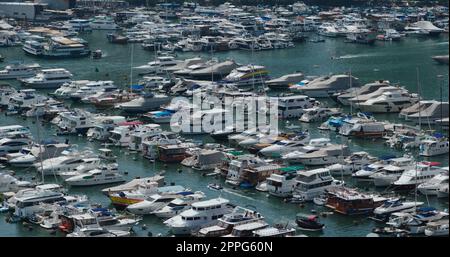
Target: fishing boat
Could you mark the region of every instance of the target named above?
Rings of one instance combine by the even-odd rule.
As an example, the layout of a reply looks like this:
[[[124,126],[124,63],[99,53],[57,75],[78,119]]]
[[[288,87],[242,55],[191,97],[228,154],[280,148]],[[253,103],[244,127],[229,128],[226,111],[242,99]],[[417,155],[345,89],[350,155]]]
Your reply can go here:
[[[371,214],[374,209],[382,205],[387,199],[383,197],[369,194],[361,193],[353,189],[345,187],[336,187],[327,191],[327,202],[325,206],[339,213],[346,215],[356,215]]]
[[[301,230],[314,231],[319,231],[323,229],[325,225],[319,222],[319,216],[315,215],[301,214],[297,214],[296,217],[296,222],[298,226]]]

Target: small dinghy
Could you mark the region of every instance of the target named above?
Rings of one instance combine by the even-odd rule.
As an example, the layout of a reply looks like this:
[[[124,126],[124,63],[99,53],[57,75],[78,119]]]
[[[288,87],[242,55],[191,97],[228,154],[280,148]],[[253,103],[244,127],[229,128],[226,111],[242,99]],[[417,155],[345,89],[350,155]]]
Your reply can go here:
[[[319,216],[315,215],[303,214],[297,214],[296,218],[296,222],[299,228],[303,230],[314,231],[319,231],[323,229],[324,228],[324,224],[320,223],[319,220]]]
[[[209,189],[218,191],[224,188],[220,185],[215,183],[211,183],[206,186],[209,188]]]
[[[297,204],[301,204],[306,202],[304,198],[298,195],[294,195],[294,196],[289,198],[285,198],[284,202],[285,201],[287,203]]]
[[[96,49],[98,50],[93,51],[92,56],[93,59],[98,59],[102,58],[103,55],[101,50],[100,49]]]
[[[326,204],[327,200],[327,198],[323,196],[318,196],[320,197],[314,197],[313,199],[313,203],[319,206],[322,206]]]

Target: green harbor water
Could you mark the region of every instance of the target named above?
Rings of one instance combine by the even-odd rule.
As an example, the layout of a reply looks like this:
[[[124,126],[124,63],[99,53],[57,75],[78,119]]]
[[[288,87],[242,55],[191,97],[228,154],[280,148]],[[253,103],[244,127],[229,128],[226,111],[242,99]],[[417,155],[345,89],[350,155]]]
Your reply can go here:
[[[423,99],[440,99],[440,83],[437,76],[444,75],[442,97],[444,101],[448,101],[448,66],[437,64],[430,56],[448,54],[448,35],[442,35],[437,38],[425,38],[409,37],[399,42],[378,42],[373,46],[351,44],[345,43],[343,39],[326,38],[325,43],[297,43],[295,48],[260,52],[236,51],[214,53],[213,56],[222,59],[231,58],[242,64],[252,63],[266,66],[273,77],[301,70],[307,75],[320,75],[350,71],[364,83],[384,79],[404,86],[412,92],[417,92],[417,67],[419,71],[420,92]],[[241,206],[255,206],[270,224],[281,223],[295,226],[295,214],[301,212],[310,213],[313,209],[319,213],[328,209],[310,204],[303,206],[285,203],[280,199],[255,190],[234,189],[226,185],[222,178],[206,177],[200,172],[175,164],[164,165],[160,163],[151,163],[138,154],[129,152],[123,148],[112,148],[118,157],[119,169],[128,172],[127,178],[150,176],[165,171],[165,180],[168,184],[172,182],[188,187],[195,191],[200,190],[206,193],[208,198],[222,196]],[[45,68],[56,67],[69,69],[77,79],[102,80],[114,80],[116,85],[126,87],[130,85],[130,70],[132,66],[142,65],[154,59],[154,53],[142,50],[139,44],[118,45],[107,43],[105,32],[94,32],[80,36],[88,41],[92,50],[101,49],[106,56],[96,61],[90,58],[55,60],[47,60],[26,56],[20,47],[10,48],[0,48],[0,54],[5,57],[5,63],[14,60],[35,61]],[[298,231],[309,236],[365,236],[378,224],[366,217],[349,217],[338,214],[333,214],[321,219],[326,226],[322,233]],[[6,223],[4,214],[0,214],[0,236],[53,236],[47,231],[36,226],[31,232],[20,223],[12,224]],[[352,140],[348,141],[352,151],[366,151],[375,156],[387,154],[403,155],[404,153],[385,147],[382,140]],[[55,129],[46,123],[38,127],[42,138],[58,138],[62,141],[67,138],[73,144],[98,149],[101,145],[96,142],[89,142],[83,137],[73,136],[55,137]],[[144,231],[140,226],[134,227],[135,235],[147,237],[149,230],[154,235],[158,234],[167,235],[169,231],[158,217],[148,216],[140,224],[146,224],[148,229]],[[84,188],[70,188],[70,194],[87,194],[91,202],[100,203],[104,206],[109,206],[110,200],[99,191],[108,186],[97,186]],[[36,139],[38,128],[35,121],[18,116],[5,116],[1,112],[0,125],[22,124],[31,128]],[[332,132],[324,132],[316,129],[318,124],[301,124],[296,121],[290,121],[310,131],[313,137],[329,137],[338,144],[342,139]],[[440,200],[433,197],[426,198],[420,195],[419,200],[439,209],[448,209],[448,199]],[[15,169],[18,176],[31,179],[37,175],[33,169]],[[223,192],[212,191],[206,188],[207,184],[212,182],[224,184]],[[203,54],[204,58],[212,58],[210,53],[177,53],[180,59]],[[398,121],[397,114],[375,115],[378,120]],[[448,155],[426,159],[441,162],[448,167]],[[209,136],[194,136],[193,139],[214,142]],[[62,182],[60,178],[46,177],[46,182]],[[15,86],[20,87],[16,81],[5,81]],[[334,105],[330,99],[324,99],[327,104]],[[88,110],[95,111],[94,107],[85,105]],[[345,178],[348,184],[355,183],[349,178]],[[371,190],[375,189],[367,186],[360,186],[364,189]],[[138,80],[139,76],[133,76],[134,83]],[[331,59],[338,55],[340,59]]]

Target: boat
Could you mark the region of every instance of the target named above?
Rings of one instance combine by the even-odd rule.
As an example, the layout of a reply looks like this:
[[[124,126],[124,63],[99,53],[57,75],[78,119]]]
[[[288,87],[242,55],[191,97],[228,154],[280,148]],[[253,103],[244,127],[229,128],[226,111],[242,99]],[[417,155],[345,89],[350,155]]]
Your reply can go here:
[[[403,113],[403,117],[408,121],[413,122],[417,124],[435,124],[439,120],[449,116],[449,102],[444,102],[432,100],[426,101],[421,101],[415,105],[413,105],[417,108],[409,113]],[[405,109],[401,110],[404,111]]]
[[[440,198],[448,198],[449,196],[449,185],[447,184],[443,184],[445,185],[441,185],[437,193],[437,197]]]
[[[102,159],[109,161],[112,161],[117,159],[117,155],[116,157],[111,149],[103,148],[101,148],[97,150],[100,152],[98,156],[101,160]]]
[[[29,63],[27,64],[25,63],[16,62],[6,66],[3,70],[0,70],[0,80],[5,79],[16,79],[30,77],[35,76],[37,72],[41,69],[40,65],[36,63]]]
[[[103,54],[101,50],[99,49],[98,49],[92,52],[92,58],[94,59],[98,59],[102,58]]]
[[[158,56],[155,61],[150,62],[145,65],[138,66],[132,68],[140,75],[148,74],[153,73],[160,73],[164,71],[164,68],[168,67],[173,66],[179,63],[181,61],[175,60],[175,57],[171,56]]]
[[[432,59],[441,64],[447,64],[448,66],[449,62],[449,55],[435,55],[437,56],[432,56]]]
[[[328,165],[337,163],[350,154],[348,146],[344,145],[336,145],[330,144],[330,145],[308,152],[296,155],[294,154],[291,155],[287,154],[282,157],[282,159],[287,161],[290,163],[300,163],[304,165],[312,166],[323,165]]]
[[[19,152],[22,148],[27,147],[31,144],[32,140],[30,138],[19,136],[21,137],[5,138],[1,138],[0,141],[0,156],[4,156],[8,154],[9,153]]]
[[[319,102],[314,99],[304,95],[296,95],[292,96],[288,96],[278,97],[278,117],[283,118],[297,118],[302,116],[305,110],[305,109],[312,108],[319,105]]]
[[[442,168],[437,166],[440,163],[426,162],[422,162],[417,164],[415,168],[405,171],[400,177],[400,178],[391,184],[395,190],[409,190],[413,189],[417,186],[430,180],[435,176],[446,171]]]
[[[99,227],[101,228],[83,228],[76,232],[72,232],[72,233],[65,235],[68,237],[127,237],[131,235],[131,233],[129,232],[118,230],[109,230]]]
[[[189,194],[185,196],[172,200],[169,204],[162,208],[153,212],[152,214],[156,215],[157,217],[167,219],[177,215],[186,210],[191,208],[191,205],[196,202],[203,200],[206,196],[201,192],[196,192],[193,194]]]
[[[440,28],[439,28],[434,25],[429,21],[422,20],[415,22],[406,26],[404,30],[412,32],[412,34],[423,34],[431,36],[438,36],[445,30]]]
[[[447,174],[442,173],[435,176],[426,182],[423,183],[418,185],[417,188],[420,193],[429,196],[427,195],[434,196],[438,196],[439,192],[440,189],[444,186],[449,184],[449,176],[447,171]]]
[[[1,173],[0,171],[0,193],[9,192],[16,192],[22,189],[28,188],[33,186],[31,182],[26,181],[17,179],[17,178],[7,173],[2,171]],[[9,210],[9,206],[7,209]]]
[[[299,120],[306,123],[323,121],[328,119],[331,116],[336,116],[340,114],[341,113],[339,109],[335,108],[315,107],[311,108],[308,108],[303,110],[303,114],[301,116]]]
[[[295,87],[295,90],[302,95],[306,95],[310,97],[328,97],[334,94],[334,93],[341,92],[346,90],[350,87],[359,87],[358,79],[352,76],[344,74],[339,75],[324,76],[314,79],[308,83],[300,86]]]
[[[112,18],[102,15],[98,15],[96,16],[90,20],[90,26],[92,30],[116,30],[119,28]]]
[[[60,192],[57,192],[49,190],[31,190],[21,196],[15,196],[15,205],[14,216],[18,217],[22,219],[26,219],[39,212],[42,211],[42,206],[39,204],[42,202],[49,203],[53,203],[65,200],[64,199],[64,194]]]
[[[332,189],[327,190],[326,194],[327,198],[327,202],[325,206],[341,214],[348,215],[358,215],[371,214],[374,209],[382,205],[387,199],[383,197],[375,195],[362,193],[350,188],[344,187],[335,187]]]
[[[448,237],[449,235],[449,221],[448,219],[445,219],[441,220],[433,222],[429,222],[426,226],[424,232],[426,236],[437,236]]]
[[[143,127],[142,122],[138,121],[133,121],[131,122],[127,122],[115,127],[110,131],[108,140],[112,145],[117,146],[124,147],[128,147],[130,143],[131,139],[131,134],[134,133],[139,133]]]
[[[127,44],[129,39],[128,37],[119,35],[117,34],[107,34],[107,38],[110,43],[119,44]]]
[[[84,158],[82,159],[82,163],[75,168],[71,171],[66,171],[60,172],[56,175],[58,175],[64,180],[68,179],[68,178],[88,173],[90,171],[97,168],[102,165],[102,163],[100,159],[96,157],[91,157],[93,158]]]
[[[234,61],[228,60],[227,61],[216,63],[204,68],[194,70],[189,72],[189,76],[195,79],[220,79],[225,78],[232,70],[237,68],[239,66]]]
[[[220,185],[215,183],[211,183],[207,185],[207,189],[208,188],[212,190],[219,191],[223,189],[224,188]]]
[[[72,80],[72,81],[64,83],[52,93],[51,92],[52,97],[54,97],[60,99],[66,99],[70,98],[72,94],[76,92],[82,87],[91,82],[92,81],[86,80]]]
[[[156,95],[151,93],[147,93],[139,97],[128,102],[117,104],[116,107],[126,112],[131,113],[141,113],[146,112],[160,108],[160,106],[164,105],[170,102],[171,98],[171,97],[164,95]]]
[[[74,134],[86,134],[87,131],[97,125],[100,120],[97,120],[99,117],[83,109],[76,108],[71,111],[62,112],[58,114],[57,118],[58,118],[57,126],[59,131],[58,131],[57,135]]]
[[[319,206],[323,206],[325,205],[327,201],[327,196],[326,198],[325,194],[323,194],[313,198],[313,202],[314,204]]]
[[[37,171],[45,176],[48,175],[53,175],[64,172],[74,171],[76,168],[84,163],[86,159],[93,157],[93,153],[89,151],[80,152],[72,151],[74,152],[68,151],[63,151],[62,155],[58,157],[51,158],[44,160],[41,162],[37,162],[32,165]]]
[[[379,113],[399,113],[402,109],[407,108],[414,104],[418,101],[418,94],[411,94],[399,91],[390,92],[385,92],[381,95],[375,98],[370,99],[364,102],[357,103],[355,107],[359,109],[364,112]]]
[[[220,218],[227,214],[231,213],[233,211],[233,207],[229,205],[229,200],[222,198],[215,198],[208,200],[204,201],[200,201],[192,204],[192,208],[184,211],[178,215],[171,218],[165,221],[164,220],[164,224],[169,227],[170,231],[173,235],[190,235],[199,231],[202,227],[214,225],[218,223],[218,218]]]
[[[353,31],[355,32],[348,33],[346,37],[347,41],[345,42],[364,44],[374,45],[376,39],[376,35],[373,33],[365,31]]]
[[[384,134],[386,130],[385,128],[385,124],[381,122],[373,121],[369,120],[353,119],[344,119],[342,125],[339,129],[339,134],[346,136],[352,137],[369,138],[381,138]]]
[[[237,68],[233,70],[224,78],[223,83],[231,83],[238,87],[242,87],[257,86],[264,84],[266,79],[268,78],[268,72],[264,66],[251,65],[242,66]]]
[[[192,168],[193,169],[202,171],[207,170],[211,170],[215,168],[225,157],[225,154],[222,152],[217,150],[201,149],[201,150],[193,154],[193,156],[188,157],[184,159],[181,163],[181,164]]]
[[[70,145],[63,143],[51,142],[45,142],[45,141],[40,144],[34,144],[29,148],[25,148],[21,149],[21,153],[13,158],[8,158],[7,163],[12,166],[19,167],[28,167],[34,163],[35,161],[40,160],[40,161],[55,157],[60,155],[64,150],[68,149]]]
[[[293,197],[301,199],[304,201],[312,201],[316,197],[322,195],[326,191],[342,185],[342,182],[334,179],[331,175],[328,169],[322,168],[318,169],[303,171],[297,173],[295,187],[293,191]]]
[[[422,140],[419,146],[419,155],[428,157],[432,156],[436,156],[449,153],[449,141],[441,135],[436,135],[436,137],[434,138]]]
[[[59,87],[65,83],[70,82],[73,75],[66,69],[59,68],[57,69],[43,69],[33,77],[21,79],[20,80],[23,85],[28,87],[42,89],[55,88]]]
[[[106,184],[113,183],[121,182],[125,181],[124,177],[120,174],[118,170],[118,166],[115,165],[111,166],[102,166],[96,169],[91,170],[84,174],[78,175],[65,179],[65,183],[71,186],[89,186]]]
[[[230,234],[223,236],[224,237],[253,237],[255,231],[263,229],[269,227],[268,223],[262,220],[257,220],[259,221],[250,222],[238,225],[233,226],[233,228]]]
[[[423,202],[409,201],[403,201],[397,198],[393,198],[395,199],[390,199],[386,201],[380,206],[374,209],[373,213],[376,219],[381,220],[386,220],[388,216],[392,213],[397,212],[401,212],[412,211],[424,204]]]
[[[24,50],[26,54],[32,55],[37,57],[50,58],[73,58],[89,56],[91,52],[88,47],[84,42],[80,42],[80,40],[75,40],[60,36],[51,37],[46,43],[41,43],[34,41],[26,41],[22,49]]]
[[[269,88],[274,90],[283,89],[288,89],[290,84],[296,83],[303,80],[304,78],[304,74],[300,72],[295,72],[297,73],[287,74],[282,76],[274,79],[267,80],[265,83]]]
[[[230,234],[234,228],[241,225],[246,224],[262,221],[264,221],[264,217],[258,212],[254,210],[247,208],[236,206],[230,214],[226,214],[219,218],[217,223],[210,226],[203,226],[197,233],[193,234],[198,237],[213,237],[226,236]]]
[[[300,166],[289,166],[280,168],[281,173],[279,174],[274,173],[269,176],[265,181],[266,185],[266,189],[269,194],[278,197],[284,198],[291,197],[294,191],[296,184],[296,179],[298,172],[300,172],[305,168]]]
[[[330,170],[330,173],[334,176],[350,176],[355,172],[361,169],[362,167],[367,165],[376,161],[376,157],[370,156],[367,152],[361,151],[359,152],[354,152],[352,153],[348,156],[344,158],[342,162],[334,164],[331,165],[326,167]]]
[[[99,93],[100,92],[112,92],[117,90],[119,89],[115,86],[113,81],[90,81],[86,83],[84,83],[79,85],[79,89],[75,91],[70,94],[70,99],[77,101],[87,98],[87,100],[95,94]]]
[[[340,92],[336,94],[335,95],[338,102],[344,105],[350,105],[350,103],[349,99],[355,98],[358,97],[358,98],[363,95],[367,95],[372,93],[383,87],[388,87],[391,85],[389,81],[385,80],[380,80],[369,83],[368,83],[361,87],[349,88],[348,91]]]
[[[296,217],[296,222],[298,226],[301,230],[314,231],[319,231],[323,229],[325,225],[319,222],[319,216],[315,215],[301,214],[297,214]]]
[[[150,138],[159,134],[163,131],[162,130],[159,124],[146,124],[140,126],[130,133],[129,142],[128,144],[124,144],[128,145],[128,149],[132,151],[142,151],[143,147],[143,142],[148,138]]]
[[[276,227],[269,227],[253,231],[253,236],[256,237],[288,237],[295,236],[296,232],[295,228],[290,228],[278,226],[274,226]]]

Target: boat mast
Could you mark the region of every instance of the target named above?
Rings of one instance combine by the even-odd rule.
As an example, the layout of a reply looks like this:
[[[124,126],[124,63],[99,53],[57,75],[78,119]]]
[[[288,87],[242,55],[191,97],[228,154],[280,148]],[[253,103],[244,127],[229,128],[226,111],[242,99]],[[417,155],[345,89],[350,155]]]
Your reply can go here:
[[[130,93],[132,92],[133,76],[133,66],[134,50],[134,43],[131,43],[131,59],[130,64],[131,62],[130,67]]]
[[[441,122],[440,125],[440,129],[441,135],[443,132],[442,124],[443,114],[443,104],[442,106],[443,100],[443,96],[442,92],[443,88],[443,75],[437,75],[440,89],[440,118]]]
[[[351,67],[349,70],[349,79],[350,93],[352,89],[352,85],[351,72]],[[350,115],[354,114],[353,113],[353,107],[351,103],[350,105]]]
[[[421,97],[420,97],[421,95],[419,79],[419,67],[417,67],[416,70],[417,86],[418,97],[419,105],[419,133],[421,130]]]
[[[40,166],[41,170],[42,182],[44,185],[44,176],[43,167],[42,150],[42,146],[39,141],[40,141],[40,126],[38,116],[38,114],[36,113],[37,135],[39,150]]]

